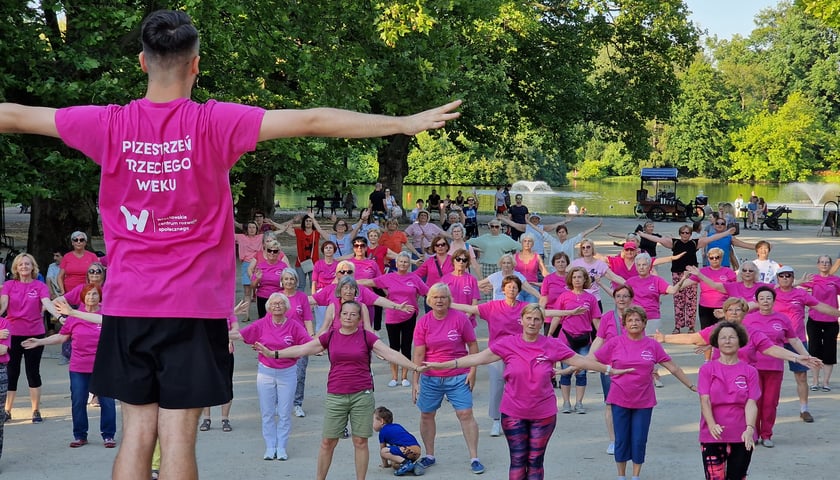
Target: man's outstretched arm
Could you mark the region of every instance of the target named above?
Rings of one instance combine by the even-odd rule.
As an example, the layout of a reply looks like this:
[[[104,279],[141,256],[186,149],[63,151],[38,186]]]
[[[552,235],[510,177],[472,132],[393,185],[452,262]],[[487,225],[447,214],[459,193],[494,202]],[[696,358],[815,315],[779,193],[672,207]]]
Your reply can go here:
[[[0,103],[0,133],[20,133],[44,135],[54,137],[59,137],[56,127],[55,120],[55,115],[56,109],[44,107],[33,107],[10,103]]]
[[[443,127],[446,122],[458,118],[461,113],[453,111],[461,105],[461,99],[411,116],[397,117],[359,113],[350,111],[330,108],[316,108],[304,110],[271,110],[266,112],[260,129],[259,142],[277,138],[308,137],[365,138],[399,134],[414,135],[423,131]]]

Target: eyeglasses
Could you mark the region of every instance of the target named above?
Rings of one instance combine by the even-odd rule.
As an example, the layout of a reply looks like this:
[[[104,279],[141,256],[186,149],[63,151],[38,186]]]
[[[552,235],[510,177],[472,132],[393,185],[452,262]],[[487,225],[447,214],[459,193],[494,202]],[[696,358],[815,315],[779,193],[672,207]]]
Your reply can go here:
[[[593,248],[591,245],[584,245],[580,247],[583,250],[589,250]]]
[[[715,222],[715,225],[724,225],[725,227],[726,223],[724,222]]]
[[[357,243],[355,244],[353,244],[353,248],[362,248],[367,247],[367,244]]]
[[[614,298],[617,299],[629,299],[634,298],[630,295],[626,295],[627,294],[623,295],[615,295]]]
[[[447,247],[449,246],[445,243],[439,243],[435,244],[435,247]]]
[[[281,251],[278,249],[266,249],[267,252],[271,254],[277,254]]]
[[[793,273],[787,272],[783,273],[781,273],[777,274],[777,277],[782,278],[791,278],[793,277]]]
[[[87,273],[90,274],[101,274],[104,272],[100,269],[89,269]]]
[[[468,262],[468,258],[460,257],[456,257],[455,259],[454,257],[454,261],[462,263],[464,263]]]
[[[354,270],[339,270],[335,273],[345,275],[354,273]]]
[[[87,241],[85,238],[78,237],[80,238],[74,238],[73,237],[72,242],[77,243],[83,243]]]
[[[723,257],[719,256],[708,256],[708,259],[711,260],[719,260]]]

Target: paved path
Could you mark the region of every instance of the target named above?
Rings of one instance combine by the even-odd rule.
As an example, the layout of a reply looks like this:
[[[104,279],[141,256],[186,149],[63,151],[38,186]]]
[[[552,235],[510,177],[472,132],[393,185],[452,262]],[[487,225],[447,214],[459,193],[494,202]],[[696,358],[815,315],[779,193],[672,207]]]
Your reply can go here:
[[[231,417],[234,431],[226,434],[221,431],[218,408],[213,410],[213,429],[199,433],[198,454],[201,477],[207,479],[254,478],[313,478],[320,436],[328,361],[326,357],[311,357],[309,366],[304,418],[294,418],[288,462],[261,460],[263,446],[255,384],[256,356],[249,348],[239,345],[236,355],[235,396]],[[57,365],[58,347],[49,347],[42,362],[44,423],[35,426],[29,422],[28,397],[23,389],[13,412],[15,419],[6,425],[4,452],[0,464],[0,474],[10,479],[108,479],[115,450],[104,449],[93,427],[90,445],[77,449],[67,448],[72,439],[66,366]],[[774,438],[776,448],[757,447],[751,466],[751,479],[787,479],[802,476],[812,479],[836,479],[836,460],[840,447],[837,438],[840,427],[840,377],[834,376],[837,387],[833,393],[812,393],[810,409],[817,421],[806,425],[798,418],[798,403],[791,373],[785,375]],[[664,376],[664,389],[656,389],[659,405],[655,408],[643,478],[656,479],[703,479],[697,436],[699,413],[699,399],[670,376]],[[588,415],[559,415],[556,431],[547,450],[546,471],[547,479],[615,479],[614,458],[605,454],[606,441],[601,390],[595,374],[590,374],[586,400]],[[789,232],[743,232],[746,242],[765,238],[774,243],[773,257],[796,268],[797,272],[814,269],[817,254],[837,255],[840,243],[836,238],[814,236],[818,227],[794,225]],[[427,470],[427,479],[471,478],[465,446],[453,410],[446,402],[438,413],[437,464]],[[485,369],[480,369],[475,398],[475,410],[480,428],[479,454],[487,469],[484,478],[507,479],[508,451],[505,439],[488,437],[491,423],[487,416],[487,377]],[[418,436],[419,413],[410,401],[410,388],[387,388],[388,364],[374,360],[377,404],[391,407],[397,420]],[[353,479],[352,446],[349,441],[341,441],[336,451],[329,479]],[[603,233],[632,231],[637,222],[630,219],[606,219],[604,227],[593,235],[601,253],[617,251]],[[668,346],[668,350],[693,379],[701,360],[687,347]],[[374,439],[368,479],[392,478],[390,472],[379,471]],[[573,234],[594,224],[595,220],[580,218],[568,225]],[[676,235],[677,224],[659,223],[656,231]],[[666,300],[664,329],[670,330],[671,302]],[[486,345],[486,325],[481,321],[478,331],[481,346]],[[98,409],[90,407],[91,427],[98,425]],[[751,257],[750,252],[742,251],[738,256]]]

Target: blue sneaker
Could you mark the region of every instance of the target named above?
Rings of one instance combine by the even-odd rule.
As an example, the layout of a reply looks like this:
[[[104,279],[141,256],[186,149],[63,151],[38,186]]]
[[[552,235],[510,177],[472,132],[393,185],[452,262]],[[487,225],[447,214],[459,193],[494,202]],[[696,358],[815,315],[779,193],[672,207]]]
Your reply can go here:
[[[484,473],[485,469],[485,468],[482,463],[478,460],[473,460],[471,463],[471,469],[472,473],[476,474],[480,474]]]
[[[401,465],[394,473],[395,476],[402,476],[409,472],[412,472],[414,468],[414,462],[409,460],[405,460]]]
[[[429,467],[435,464],[436,463],[436,459],[431,457],[425,456],[424,457],[420,459],[417,463],[419,463],[424,469]]]

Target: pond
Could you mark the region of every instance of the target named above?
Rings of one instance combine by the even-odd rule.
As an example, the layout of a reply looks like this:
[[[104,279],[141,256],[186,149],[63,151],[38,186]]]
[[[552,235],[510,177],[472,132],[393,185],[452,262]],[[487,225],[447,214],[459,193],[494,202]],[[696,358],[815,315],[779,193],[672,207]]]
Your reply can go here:
[[[576,181],[566,186],[550,187],[543,182],[516,182],[512,191],[523,195],[523,202],[531,212],[553,215],[562,215],[573,200],[579,208],[585,207],[588,214],[599,216],[632,216],[636,202],[636,192],[640,182],[631,180],[601,181]],[[808,183],[753,185],[717,183],[691,183],[677,183],[677,196],[686,203],[702,191],[713,205],[721,201],[733,202],[740,193],[747,202],[752,192],[765,199],[771,209],[780,205],[786,205],[792,209],[791,218],[817,220],[822,219],[823,203],[830,200],[836,200],[840,192],[840,184],[828,183]],[[444,198],[448,193],[454,199],[459,189],[466,195],[473,193],[478,196],[481,212],[492,212],[495,188],[488,186],[404,185],[402,205],[410,210],[418,198],[426,199],[434,188]],[[309,205],[306,198],[310,193],[278,188],[275,198],[281,209],[301,208]],[[359,204],[366,205],[368,196],[373,189],[373,185],[356,185],[351,186]],[[661,183],[660,188],[666,185]]]

